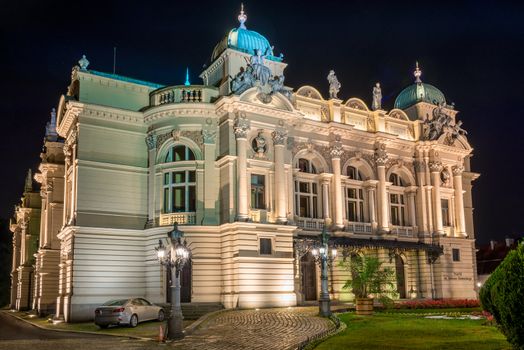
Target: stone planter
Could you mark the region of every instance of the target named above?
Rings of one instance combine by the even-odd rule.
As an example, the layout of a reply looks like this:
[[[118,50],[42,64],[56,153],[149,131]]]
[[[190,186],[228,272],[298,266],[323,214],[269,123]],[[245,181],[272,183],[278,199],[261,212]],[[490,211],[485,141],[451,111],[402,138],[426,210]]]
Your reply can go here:
[[[373,313],[373,298],[357,298],[356,301],[356,314],[359,315],[372,315]]]

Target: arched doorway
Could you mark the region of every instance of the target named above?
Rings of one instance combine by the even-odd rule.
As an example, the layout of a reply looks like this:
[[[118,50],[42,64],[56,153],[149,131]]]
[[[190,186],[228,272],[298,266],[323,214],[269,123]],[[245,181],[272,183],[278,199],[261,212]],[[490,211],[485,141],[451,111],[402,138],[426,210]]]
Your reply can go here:
[[[312,301],[317,300],[317,288],[316,267],[313,255],[309,252],[301,258],[301,264],[302,290],[304,297],[304,301]]]
[[[191,303],[192,277],[192,265],[190,260],[184,266],[180,274],[181,294],[181,303]],[[171,293],[170,289],[171,283],[171,268],[167,266],[166,271],[166,281],[169,283],[166,283],[166,302],[171,304]]]
[[[397,254],[395,257],[396,280],[397,284],[397,291],[399,295],[399,298],[404,299],[406,298],[406,292],[405,271],[405,265],[403,260],[401,256]]]

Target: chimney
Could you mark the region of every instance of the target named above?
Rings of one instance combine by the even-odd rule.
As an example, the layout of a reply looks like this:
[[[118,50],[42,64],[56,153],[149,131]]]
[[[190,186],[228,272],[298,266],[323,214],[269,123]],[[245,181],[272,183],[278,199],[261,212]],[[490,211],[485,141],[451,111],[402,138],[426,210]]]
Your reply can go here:
[[[494,250],[495,249],[496,241],[494,240],[490,240],[490,246],[491,250]]]
[[[505,238],[506,247],[508,247],[508,248],[512,246],[514,243],[514,239],[512,238],[506,237],[508,238]]]

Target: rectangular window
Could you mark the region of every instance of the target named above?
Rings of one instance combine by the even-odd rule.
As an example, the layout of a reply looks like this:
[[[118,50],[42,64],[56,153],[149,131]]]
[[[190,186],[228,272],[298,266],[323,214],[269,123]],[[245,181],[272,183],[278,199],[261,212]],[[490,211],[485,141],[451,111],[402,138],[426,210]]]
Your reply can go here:
[[[196,212],[196,171],[177,171],[164,174],[163,204],[163,213],[186,212]]]
[[[317,183],[313,182],[295,181],[295,192],[296,214],[301,217],[310,218],[318,218],[318,187]]]
[[[254,209],[266,209],[265,202],[265,176],[263,175],[251,174],[251,207]]]
[[[390,194],[390,208],[391,220],[391,224],[397,226],[405,226],[405,203],[403,194],[398,194],[392,193],[394,194]]]
[[[452,252],[453,261],[456,262],[460,261],[460,250],[455,248],[454,249],[453,247]]]
[[[441,204],[442,218],[442,222],[443,226],[450,226],[449,211],[449,200],[447,199],[441,199]]]
[[[269,238],[260,238],[260,255],[271,255],[272,253],[272,240]]]
[[[347,188],[346,195],[346,199],[347,217],[348,221],[353,222],[365,222],[364,213],[364,202],[363,193],[362,189],[352,188]]]

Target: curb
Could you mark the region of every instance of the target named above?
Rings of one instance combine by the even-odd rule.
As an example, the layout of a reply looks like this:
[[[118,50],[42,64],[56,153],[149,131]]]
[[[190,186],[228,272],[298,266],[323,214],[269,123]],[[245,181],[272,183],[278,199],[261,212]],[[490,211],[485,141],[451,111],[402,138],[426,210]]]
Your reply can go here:
[[[31,322],[17,315],[12,314],[1,309],[1,312],[33,326],[40,329],[50,331],[70,333],[88,334],[102,336],[106,336],[122,338],[128,338],[140,340],[145,341],[145,340],[149,341],[154,339],[148,338],[132,336],[111,334],[103,333],[99,333],[87,331],[71,330],[59,329],[55,329],[42,326]]]
[[[214,311],[201,316],[201,317],[191,324],[184,329],[184,331],[185,335],[189,335],[193,333],[196,329],[201,327],[202,326],[211,318],[217,315],[227,312],[233,311],[236,309],[223,309],[215,311]]]

